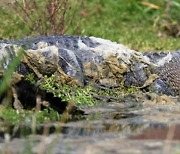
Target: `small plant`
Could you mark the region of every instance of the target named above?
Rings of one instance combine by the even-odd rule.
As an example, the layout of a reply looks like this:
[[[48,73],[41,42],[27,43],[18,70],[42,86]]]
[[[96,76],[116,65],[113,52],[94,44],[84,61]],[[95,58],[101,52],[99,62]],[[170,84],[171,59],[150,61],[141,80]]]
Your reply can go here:
[[[29,35],[48,35],[65,34],[67,30],[75,21],[73,20],[76,12],[79,5],[81,5],[81,2],[77,0],[73,1],[67,0],[46,0],[42,1],[38,0],[15,0],[11,3],[4,2],[5,6],[10,10],[10,12],[17,16],[24,24],[24,25],[28,30],[31,34]],[[71,5],[74,5],[73,10],[71,9]]]
[[[87,86],[83,88],[84,87],[73,86],[62,84],[61,83],[56,81],[56,79],[55,75],[49,76],[51,77],[44,76],[44,78],[40,85],[40,88],[45,90],[54,94],[54,96],[59,97],[64,101],[68,101],[67,102],[71,101],[75,103],[75,105],[94,105],[98,103],[93,97],[91,94],[91,91],[93,91],[93,88],[91,86]],[[34,84],[35,80],[34,78],[33,80],[33,75],[28,76],[26,79],[33,82]]]
[[[35,75],[33,73],[29,73],[31,74],[28,74],[25,76],[26,80],[30,81],[30,83],[35,84],[36,82]]]
[[[45,109],[42,111],[29,110],[25,110],[17,111],[11,108],[7,108],[1,105],[0,108],[0,117],[5,121],[12,125],[22,124],[22,121],[24,124],[28,124],[32,123],[34,117],[36,120],[36,124],[40,123],[49,122],[49,121],[54,122],[59,120],[60,119],[60,115],[55,111],[51,109]]]
[[[95,92],[99,95],[101,95],[110,96],[118,98],[122,98],[124,95],[133,94],[140,92],[140,89],[134,86],[126,87],[122,84],[121,85],[121,86],[117,88],[108,89],[104,90],[99,90]]]
[[[54,75],[53,75],[50,77],[45,76],[43,81],[40,85],[40,88],[53,93],[56,97],[60,97],[63,101],[67,101],[67,102],[71,101],[75,103],[75,105],[81,106],[82,105],[89,105],[89,106],[93,105],[97,105],[99,102],[94,98],[93,93],[95,93],[99,95],[114,96],[112,97],[120,98],[125,95],[128,94],[133,94],[138,92],[141,90],[138,88],[133,86],[129,87],[125,87],[122,81],[120,88],[115,88],[103,90],[99,90],[95,88],[94,89],[91,85],[84,87],[72,86],[66,85],[56,81]]]

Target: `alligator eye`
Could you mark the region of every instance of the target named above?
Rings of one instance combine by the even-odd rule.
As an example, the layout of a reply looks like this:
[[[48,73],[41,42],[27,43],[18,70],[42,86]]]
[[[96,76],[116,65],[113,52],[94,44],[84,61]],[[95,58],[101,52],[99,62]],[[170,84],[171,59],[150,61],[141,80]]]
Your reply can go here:
[[[123,51],[123,55],[127,57],[127,54],[124,52]]]

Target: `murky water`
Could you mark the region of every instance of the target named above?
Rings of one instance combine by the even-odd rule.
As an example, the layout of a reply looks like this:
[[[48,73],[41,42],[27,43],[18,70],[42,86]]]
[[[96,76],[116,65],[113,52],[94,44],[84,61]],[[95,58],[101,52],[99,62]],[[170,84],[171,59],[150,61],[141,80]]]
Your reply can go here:
[[[86,114],[84,118],[80,120],[64,123],[60,122],[43,125],[38,125],[34,135],[32,132],[32,127],[25,125],[23,125],[18,128],[11,129],[11,138],[10,141],[6,135],[4,139],[1,138],[0,148],[1,150],[8,149],[13,153],[17,153],[25,151],[29,149],[33,153],[52,153],[63,154],[68,153],[77,154],[81,153],[90,154],[127,153],[180,153],[180,105],[179,98],[168,98],[168,102],[164,100],[160,101],[159,96],[156,97],[156,101],[147,99],[143,95],[137,99],[130,99],[126,98],[118,102],[104,102],[103,104],[92,107],[82,107]],[[0,137],[3,137],[2,133]]]

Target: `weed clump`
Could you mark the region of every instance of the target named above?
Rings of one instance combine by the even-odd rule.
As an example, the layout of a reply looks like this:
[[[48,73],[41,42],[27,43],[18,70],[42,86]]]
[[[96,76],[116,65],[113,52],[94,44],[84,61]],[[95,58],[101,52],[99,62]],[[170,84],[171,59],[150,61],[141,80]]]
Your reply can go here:
[[[92,97],[91,92],[93,88],[90,86],[83,87],[73,86],[62,84],[60,82],[56,82],[55,77],[55,75],[53,75],[50,77],[45,76],[44,79],[40,85],[40,88],[53,93],[56,97],[60,97],[62,100],[63,101],[67,101],[67,102],[71,101],[75,103],[75,104],[79,106],[80,105],[93,105],[97,104],[97,101]]]
[[[0,13],[8,15],[7,16],[7,18],[14,20],[17,25],[17,29],[21,27],[23,28],[24,34],[24,35],[39,36],[55,35],[60,34],[65,34],[71,25],[75,23],[74,19],[78,8],[81,6],[81,2],[77,0],[73,1],[73,2],[69,0],[46,0],[42,1],[36,0],[16,0],[12,2],[5,1],[1,2],[1,7],[2,5],[4,9],[0,8]],[[73,4],[73,10],[71,7]],[[12,34],[14,32],[11,32],[11,36]],[[23,35],[23,34],[19,34],[19,35]]]

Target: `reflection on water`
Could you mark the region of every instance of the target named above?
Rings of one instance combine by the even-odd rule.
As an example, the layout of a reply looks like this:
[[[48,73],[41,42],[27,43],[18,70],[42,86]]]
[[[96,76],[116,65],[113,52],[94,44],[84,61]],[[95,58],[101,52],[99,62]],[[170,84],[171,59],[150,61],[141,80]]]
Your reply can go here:
[[[42,139],[44,137],[45,149],[49,148],[54,150],[54,153],[70,153],[74,154],[85,153],[92,154],[127,153],[163,153],[163,151],[172,151],[163,148],[167,146],[166,141],[171,141],[174,143],[170,144],[174,149],[180,144],[175,142],[180,141],[180,115],[179,113],[180,109],[179,104],[170,105],[172,104],[162,105],[149,103],[145,104],[137,102],[130,102],[122,103],[113,102],[109,103],[105,103],[102,105],[92,107],[84,108],[86,115],[82,118],[77,118],[65,123],[61,122],[54,123],[38,124],[34,131],[29,124],[22,124],[19,126],[10,126],[6,132],[10,134],[11,138],[9,145],[9,149],[18,149],[17,151],[23,151],[25,146],[29,144],[33,145],[34,153],[38,153],[39,147],[41,147]],[[5,131],[1,131],[0,136],[0,146],[6,146],[6,139],[4,139],[4,135]],[[13,147],[17,147],[17,143],[20,144],[18,148]]]
[[[153,139],[160,140],[158,139],[163,140],[180,140],[180,125],[173,125],[169,126],[159,125],[155,125],[154,127],[154,125],[150,127],[145,130],[141,133],[137,135],[134,135],[130,136],[130,139],[142,140]]]
[[[179,113],[180,109],[179,102],[176,104],[155,104],[147,102],[142,101],[128,100],[129,101],[121,102],[114,102],[102,103],[102,105],[91,107],[84,107],[85,115],[84,117],[79,119],[80,120],[74,119],[66,123],[58,122],[56,123],[40,124],[36,126],[35,130],[32,131],[31,125],[26,124],[22,124],[19,126],[9,126],[8,131],[1,131],[0,137],[3,137],[5,132],[11,134],[12,138],[17,137],[27,136],[33,133],[36,134],[43,134],[45,129],[48,130],[46,135],[57,133],[69,138],[73,138],[74,137],[78,138],[87,137],[94,137],[95,141],[99,136],[104,136],[108,135],[113,138],[116,137],[134,139],[166,139],[169,132],[173,132],[175,135],[170,137],[177,140],[180,139],[180,135],[178,131],[180,127],[180,115]]]
[[[111,114],[110,112],[108,118],[104,118],[108,116],[106,115],[102,115],[98,114],[97,119],[85,120],[74,121],[66,123],[57,123],[41,124],[36,127],[35,134],[43,135],[44,129],[48,130],[48,134],[47,135],[54,133],[62,134],[63,136],[71,138],[78,137],[86,137],[90,136],[95,138],[99,136],[108,135],[113,138],[119,136],[117,137],[122,137],[122,138],[130,136],[129,139],[166,139],[169,131],[173,128],[173,126],[163,123],[144,122],[142,116],[135,114],[129,113],[131,114],[124,114],[116,113],[112,112]],[[17,126],[10,126],[8,132],[12,137],[13,138],[21,137],[26,136],[32,134],[32,130],[31,126],[21,124],[23,125]],[[177,130],[180,130],[180,125],[175,125],[175,127],[173,133],[177,134],[171,139],[180,140],[180,132]],[[2,138],[5,134],[1,132],[1,136]]]

